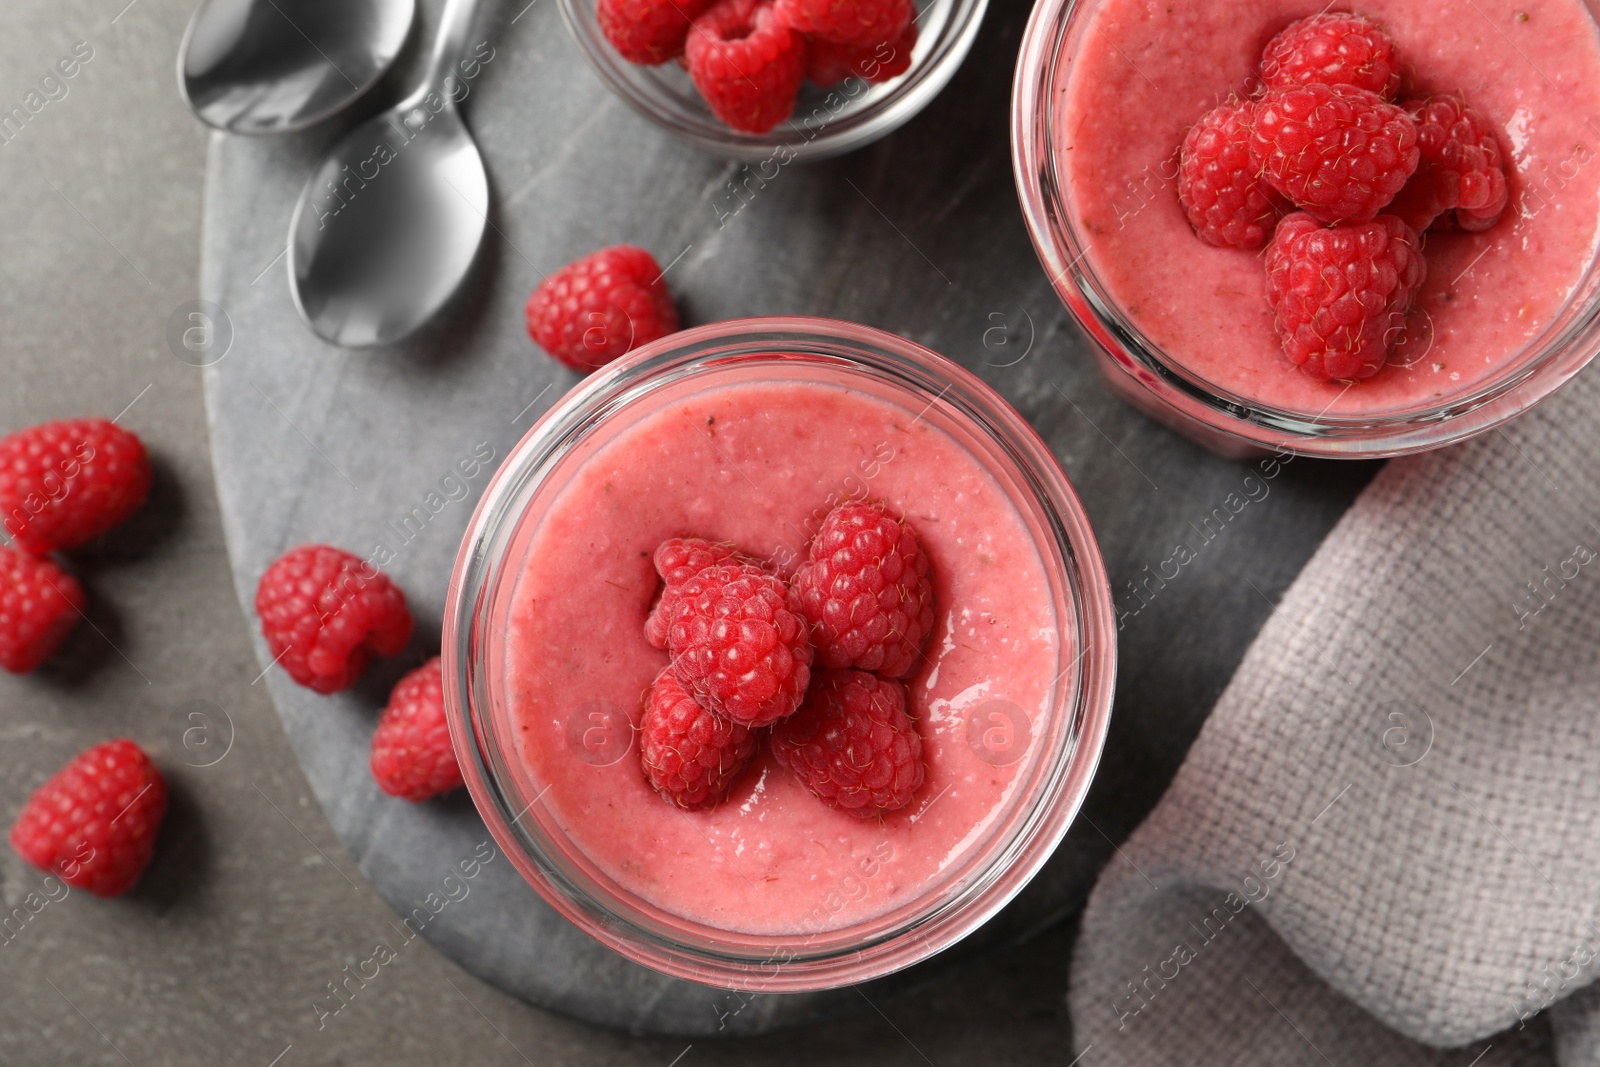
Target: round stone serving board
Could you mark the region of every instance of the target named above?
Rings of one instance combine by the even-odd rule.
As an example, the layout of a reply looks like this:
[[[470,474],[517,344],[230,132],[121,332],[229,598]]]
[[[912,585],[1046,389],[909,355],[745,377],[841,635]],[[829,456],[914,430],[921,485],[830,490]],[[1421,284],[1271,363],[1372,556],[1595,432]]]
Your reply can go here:
[[[485,11],[472,39],[491,48],[463,106],[489,167],[493,206],[483,252],[458,298],[423,332],[388,350],[345,352],[320,343],[295,315],[282,254],[293,202],[322,149],[363,112],[394,100],[418,49],[357,113],[303,135],[265,140],[215,135],[208,160],[201,297],[223,308],[232,346],[207,370],[206,391],[216,474],[237,590],[248,618],[258,575],[288,546],[319,540],[368,556],[381,541],[397,553],[386,569],[406,589],[419,623],[408,654],[376,665],[353,691],[322,698],[270,668],[264,681],[318,801],[362,873],[400,913],[410,915],[489,837],[466,795],[417,806],[380,795],[366,768],[375,716],[397,676],[438,651],[441,609],[455,551],[487,472],[469,479],[465,498],[451,477],[476,450],[501,457],[577,378],[534,349],[523,328],[522,304],[543,273],[603,245],[627,241],[650,248],[664,265],[687,325],[755,314],[821,314],[875,325],[921,342],[974,370],[1024,412],[1062,459],[1095,522],[1124,614],[1118,703],[1099,777],[1080,818],[1042,874],[999,916],[957,948],[866,988],[873,999],[958,974],[961,965],[1077,910],[1114,846],[1155,802],[1271,605],[1371,473],[1371,465],[1294,462],[1246,495],[1251,466],[1219,460],[1127,409],[1105,391],[1031,249],[1015,201],[1007,142],[1009,83],[1027,4],[994,0],[974,52],[944,94],[898,133],[844,159],[751,172],[686,148],[615,100],[584,64],[551,0],[510,0]],[[744,1034],[862,1009],[857,991],[749,997],[673,981],[621,959],[558,917],[501,858],[481,867],[468,898],[423,923],[424,936],[470,971],[535,1005],[634,1033]],[[1177,577],[1139,598],[1125,585],[1170,558],[1179,540],[1203,546]],[[423,30],[431,34],[440,4],[423,4]],[[428,521],[401,522],[421,506]]]

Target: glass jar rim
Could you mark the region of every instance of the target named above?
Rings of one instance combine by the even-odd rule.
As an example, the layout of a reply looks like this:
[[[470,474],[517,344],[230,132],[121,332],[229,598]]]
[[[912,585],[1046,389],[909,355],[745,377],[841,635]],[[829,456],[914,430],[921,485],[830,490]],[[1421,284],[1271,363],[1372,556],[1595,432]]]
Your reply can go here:
[[[947,28],[935,40],[929,54],[903,75],[884,85],[877,99],[857,111],[839,115],[815,128],[810,125],[815,113],[796,124],[799,114],[765,134],[744,133],[727,127],[713,119],[680,114],[666,107],[628,75],[635,69],[607,44],[590,9],[593,0],[558,0],[565,25],[588,63],[610,90],[636,112],[692,146],[721,157],[749,163],[775,162],[780,166],[796,160],[820,160],[850,152],[889,134],[919,113],[949,83],[971,49],[986,12],[988,0],[953,0]],[[870,92],[880,87],[862,84]]]
[[[1036,874],[1074,820],[1097,767],[1111,710],[1116,660],[1114,611],[1104,567],[1086,515],[1054,455],[1015,409],[974,375],[921,345],[882,331],[837,320],[786,317],[737,320],[686,330],[642,348],[588,378],[549,410],[509,454],[477,505],[456,562],[445,610],[443,649],[446,707],[453,744],[474,802],[496,840],[536,891],[578,927],[633,961],[678,978],[710,985],[762,991],[820,990],[859,982],[909,966],[958,941],[989,919]],[[507,754],[494,738],[495,682],[485,665],[500,584],[515,582],[505,558],[529,500],[572,441],[646,395],[651,382],[726,368],[734,359],[811,359],[815,365],[883,369],[920,384],[931,408],[981,430],[1017,466],[1006,473],[1029,493],[1052,541],[1038,548],[1075,629],[1077,655],[1051,686],[1051,722],[1025,788],[1019,789],[1006,835],[976,850],[978,874],[932,908],[891,908],[893,923],[865,943],[848,943],[851,927],[832,932],[813,952],[814,936],[756,936],[702,926],[704,933],[688,936],[650,924],[645,906],[592,884],[580,885],[538,843],[539,832],[524,817],[544,792],[528,800],[506,774]]]
[[[1116,304],[1096,275],[1069,208],[1055,150],[1058,110],[1057,76],[1066,55],[1065,43],[1074,21],[1096,0],[1038,0],[1025,29],[1013,84],[1011,118],[1012,163],[1025,223],[1041,263],[1063,304],[1117,369],[1164,410],[1246,446],[1333,458],[1384,458],[1434,449],[1492,430],[1561,388],[1600,352],[1600,252],[1593,257],[1556,321],[1508,362],[1505,369],[1457,395],[1400,412],[1351,415],[1315,414],[1277,407],[1216,386],[1186,368],[1143,335]]]

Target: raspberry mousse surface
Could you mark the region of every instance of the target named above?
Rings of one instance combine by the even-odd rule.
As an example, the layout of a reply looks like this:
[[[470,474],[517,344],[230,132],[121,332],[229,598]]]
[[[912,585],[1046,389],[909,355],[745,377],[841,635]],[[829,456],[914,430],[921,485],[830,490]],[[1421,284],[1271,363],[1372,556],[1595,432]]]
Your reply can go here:
[[[582,857],[625,892],[691,922],[746,934],[804,936],[868,921],[937,891],[1010,815],[1026,762],[985,758],[969,741],[969,719],[992,700],[1021,708],[1037,738],[1077,644],[1071,621],[1057,617],[1051,581],[1028,527],[982,459],[923,413],[886,397],[814,378],[707,384],[651,406],[573,461],[525,540],[505,632],[504,692],[522,763],[540,796],[538,817],[553,822]],[[623,710],[637,727],[643,696],[668,659],[645,639],[644,624],[659,585],[651,557],[658,544],[691,531],[775,560],[785,577],[803,560],[807,542],[830,507],[846,498],[878,500],[913,524],[930,561],[937,615],[922,661],[906,680],[907,706],[922,741],[927,778],[907,807],[868,820],[830,809],[761,747],[724,802],[708,810],[683,812],[655,793],[642,772],[636,746],[612,762],[584,757],[574,738],[599,700]]]
[[[1172,361],[1216,390],[1251,403],[1316,416],[1397,414],[1435,406],[1487,385],[1557,318],[1595,258],[1600,224],[1600,35],[1583,0],[1373,0],[1349,7],[1387,30],[1403,57],[1408,95],[1458,91],[1503,132],[1512,200],[1500,222],[1483,233],[1429,231],[1424,240],[1428,271],[1402,340],[1380,373],[1357,383],[1316,381],[1299,372],[1283,355],[1265,293],[1260,252],[1207,246],[1197,240],[1176,197],[1176,149],[1190,126],[1233,92],[1246,97],[1256,86],[1261,49],[1283,27],[1322,8],[1279,0],[1086,0],[1081,44],[1069,60],[1059,121],[1060,164],[1069,208],[1087,246],[1085,259],[1121,312]]]

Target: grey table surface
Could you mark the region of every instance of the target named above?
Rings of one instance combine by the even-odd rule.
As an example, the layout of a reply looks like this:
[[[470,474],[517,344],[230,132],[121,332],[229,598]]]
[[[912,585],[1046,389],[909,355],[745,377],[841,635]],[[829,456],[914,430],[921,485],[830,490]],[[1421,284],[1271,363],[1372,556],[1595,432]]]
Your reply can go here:
[[[203,409],[201,375],[168,351],[167,319],[197,293],[206,138],[177,102],[171,68],[188,5],[180,0],[19,0],[0,15],[0,90],[18,103],[78,40],[91,42],[95,58],[0,151],[11,213],[0,235],[6,388],[0,391],[0,429],[86,412],[121,416],[151,444],[158,475],[151,506],[122,533],[73,556],[94,600],[91,619],[49,671],[1,681],[0,812],[8,820],[30,790],[73,753],[105,736],[131,735],[152,750],[173,782],[174,810],[156,863],[134,895],[107,904],[76,893],[0,944],[0,1063],[132,1063],[441,1061],[662,1064],[680,1062],[1031,1063],[1075,1056],[1063,1005],[1071,923],[977,960],[964,974],[875,997],[851,1019],[760,1038],[712,1041],[626,1037],[528,1008],[419,941],[320,1029],[311,1002],[393,929],[394,911],[362,875],[383,865],[334,831],[344,817],[301,739],[279,725],[236,594],[250,563],[230,570]],[[1077,339],[1039,273],[1016,211],[1004,146],[1007,85],[1026,6],[996,3],[972,57],[944,96],[896,136],[851,158],[794,170],[744,213],[717,254],[690,252],[672,275],[690,322],[763,312],[825,311],[908,334],[974,367],[1036,422],[1082,491],[1118,584],[1156,563],[1245,476],[1116,405],[1089,375]],[[1069,911],[1097,867],[1155,799],[1266,611],[1370,472],[1298,461],[1124,631],[1122,684],[1104,769],[1038,916]],[[474,351],[513,371],[504,395],[535,396],[542,357],[510,348],[516,307],[541,271],[609,240],[640,240],[668,258],[715,226],[715,215],[656,218],[622,233],[603,212],[580,212],[555,244],[524,245],[550,211],[547,182],[576,154],[615,152],[589,192],[605,200],[722,180],[722,166],[666,144],[575,67],[569,91],[528,101],[521,121],[480,125],[504,239],[490,238],[469,295],[382,371],[352,360],[349,378],[436,375],[445,389],[474,375]],[[556,59],[568,45],[548,15],[504,10],[483,28],[519,63]],[[196,700],[216,706],[232,747],[210,767],[185,763],[179,714]],[[410,577],[434,636],[449,540]],[[0,896],[9,910],[39,881],[7,850],[0,854]],[[231,360],[280,339],[244,305]],[[1013,367],[992,328],[1019,342],[1031,320],[1031,354]],[[301,518],[282,515],[280,531],[230,531],[235,545],[285,536]],[[277,156],[278,196],[292,196],[300,177]],[[661,164],[644,176],[630,164],[641,145]],[[528,72],[509,63],[485,73],[513,85]],[[452,435],[427,426],[429,447],[456,445]],[[799,277],[779,248],[813,269]],[[333,398],[304,396],[305,414]],[[612,146],[596,125],[629,139]],[[262,366],[261,393],[278,384]]]

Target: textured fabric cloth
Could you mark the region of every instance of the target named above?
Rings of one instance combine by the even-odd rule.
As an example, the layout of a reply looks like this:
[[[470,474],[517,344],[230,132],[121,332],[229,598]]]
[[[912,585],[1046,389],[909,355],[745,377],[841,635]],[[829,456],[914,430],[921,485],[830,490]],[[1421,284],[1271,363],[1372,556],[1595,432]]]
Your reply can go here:
[[[1600,374],[1592,370],[1515,424],[1461,446],[1390,463],[1328,537],[1260,633],[1161,802],[1104,871],[1084,915],[1069,992],[1077,1055],[1092,1065],[1249,1064],[1600,1064],[1600,994],[1586,988],[1600,963],[1600,545]]]

